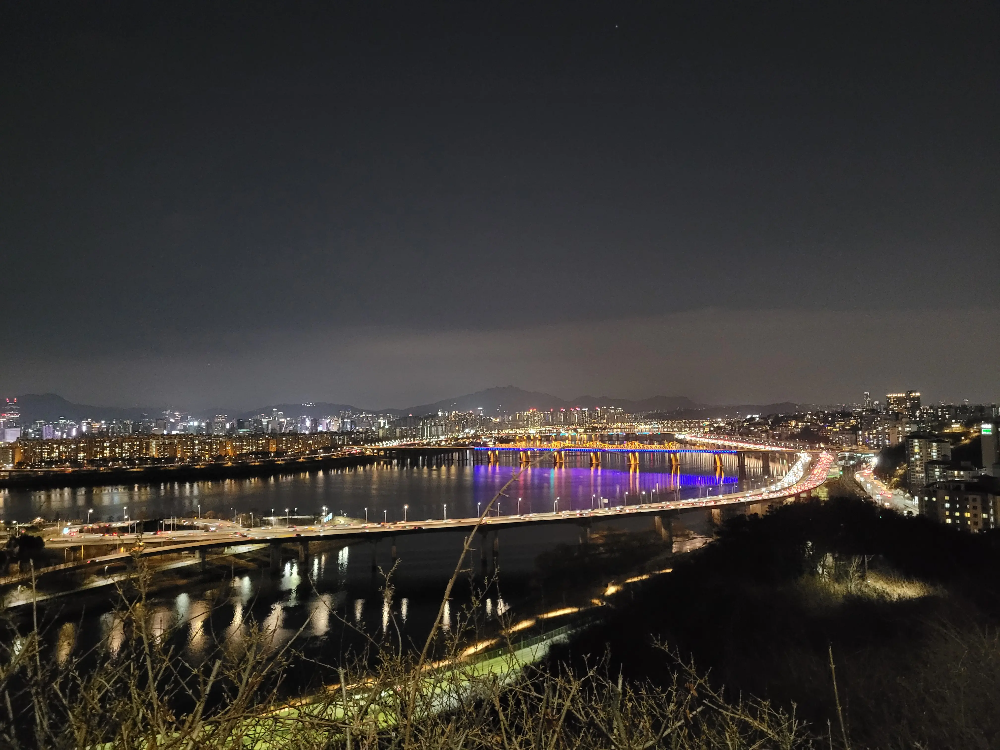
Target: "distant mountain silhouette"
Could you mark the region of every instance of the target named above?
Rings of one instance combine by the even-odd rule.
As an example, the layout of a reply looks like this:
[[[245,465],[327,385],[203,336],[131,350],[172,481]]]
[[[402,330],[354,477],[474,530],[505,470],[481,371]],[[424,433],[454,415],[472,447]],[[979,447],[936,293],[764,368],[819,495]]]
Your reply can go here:
[[[716,405],[703,406],[690,409],[682,409],[672,413],[673,417],[680,419],[690,418],[695,419],[701,418],[742,417],[751,414],[758,414],[764,416],[774,414],[788,414],[803,411],[802,405],[791,402],[778,402],[769,404],[750,404]]]
[[[314,402],[309,404],[297,403],[287,403],[275,404],[249,411],[241,412],[235,415],[238,418],[247,418],[262,414],[270,415],[273,409],[283,413],[287,417],[296,417],[300,416],[319,417],[336,416],[342,411],[367,411],[351,405],[326,402]]]
[[[694,409],[702,407],[685,396],[659,396],[638,400],[630,400],[604,396],[598,397],[582,396],[574,400],[573,405],[591,408],[602,406],[614,406],[621,407],[625,412],[635,413],[656,411],[671,412],[680,409]]]
[[[270,414],[273,408],[283,412],[286,417],[310,416],[321,417],[336,415],[343,411],[362,411],[406,415],[423,416],[441,411],[476,411],[481,407],[484,414],[510,413],[532,409],[545,410],[579,407],[618,406],[628,413],[657,412],[681,418],[698,418],[795,412],[801,407],[791,402],[756,405],[703,405],[683,396],[659,396],[638,400],[623,399],[606,396],[595,397],[587,395],[567,400],[545,393],[528,391],[512,386],[491,388],[470,394],[402,409],[364,409],[348,404],[327,402],[274,404],[243,412],[224,409],[207,409],[191,412],[203,418],[225,413],[231,418],[245,418],[260,414]],[[24,426],[39,420],[49,422],[64,418],[78,422],[84,419],[104,420],[158,418],[165,407],[118,407],[96,406],[73,403],[56,394],[24,394],[18,398]]]
[[[572,400],[565,400],[547,393],[526,391],[513,386],[493,388],[462,396],[394,411],[404,414],[422,415],[444,411],[474,411],[480,408],[488,415],[504,412],[526,411],[532,408],[540,410],[559,409],[576,407],[619,406],[627,411],[672,411],[684,408],[697,408],[696,404],[687,397],[658,396],[638,401],[608,397],[583,396]]]
[[[511,386],[491,388],[474,393],[426,404],[417,405],[405,409],[393,410],[403,414],[410,414],[417,416],[435,413],[439,411],[476,411],[481,407],[485,415],[493,415],[499,412],[514,412],[527,410],[531,408],[544,409],[566,407],[569,403],[549,394],[527,391]]]
[[[78,404],[71,402],[56,394],[47,393],[45,394],[26,394],[18,397],[17,402],[20,408],[22,424],[26,426],[37,420],[49,422],[64,418],[77,422],[85,419],[106,420],[142,419],[144,415],[154,418],[161,412],[163,408],[147,407],[107,407]]]

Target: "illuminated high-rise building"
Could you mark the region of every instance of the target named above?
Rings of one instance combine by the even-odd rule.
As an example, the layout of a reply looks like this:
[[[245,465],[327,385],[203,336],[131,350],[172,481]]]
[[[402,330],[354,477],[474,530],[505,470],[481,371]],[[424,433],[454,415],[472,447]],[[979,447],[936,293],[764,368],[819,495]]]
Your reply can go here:
[[[951,461],[951,446],[948,440],[930,434],[916,433],[910,435],[906,439],[908,470],[908,477],[911,487],[915,488],[922,487],[927,484],[927,462]]]
[[[0,443],[11,443],[17,441],[21,434],[21,417],[19,408],[16,398],[6,398],[4,404],[0,405]]]
[[[916,417],[919,412],[921,404],[921,393],[914,391],[907,391],[903,393],[886,394],[886,411],[891,414],[896,414],[901,416]]]
[[[981,450],[983,469],[984,473],[993,476],[1000,474],[1000,457],[998,457],[998,447],[996,431],[996,425],[991,422],[983,422],[980,428]]]

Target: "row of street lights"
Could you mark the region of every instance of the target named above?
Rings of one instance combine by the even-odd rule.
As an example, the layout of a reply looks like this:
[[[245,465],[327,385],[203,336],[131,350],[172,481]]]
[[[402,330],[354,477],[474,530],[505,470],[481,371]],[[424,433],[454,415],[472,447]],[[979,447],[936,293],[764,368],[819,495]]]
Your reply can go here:
[[[297,517],[298,507],[291,508],[285,507],[286,526],[290,526],[290,513],[293,509]],[[553,502],[553,513],[557,513],[561,496],[557,496]],[[408,522],[408,504],[403,504],[403,522]],[[649,492],[649,503],[654,502],[653,497],[658,494],[659,484],[656,489]],[[129,521],[128,506],[123,506],[123,521]],[[522,498],[518,496],[517,503],[517,514],[520,515]],[[322,508],[324,523],[327,516],[328,508],[325,504]],[[641,491],[641,505],[646,503],[646,491]],[[592,494],[591,508],[595,510],[596,500],[596,494]],[[443,519],[447,521],[447,502],[443,506]],[[498,518],[502,515],[500,502],[498,501],[496,510]],[[365,506],[365,522],[369,523],[369,508]],[[388,523],[387,509],[383,509],[383,522]],[[480,500],[477,504],[477,516],[482,516]],[[197,504],[197,518],[201,518],[201,505]],[[93,509],[88,509],[88,526],[92,517]],[[628,492],[625,492],[623,500],[625,505],[628,505]],[[235,509],[231,508],[234,514],[234,523],[239,523]],[[272,525],[275,517],[275,509],[271,508],[271,515]],[[706,491],[706,496],[711,495],[713,488],[709,487]],[[253,524],[253,516],[251,512],[251,527]],[[602,497],[602,505],[607,501]]]

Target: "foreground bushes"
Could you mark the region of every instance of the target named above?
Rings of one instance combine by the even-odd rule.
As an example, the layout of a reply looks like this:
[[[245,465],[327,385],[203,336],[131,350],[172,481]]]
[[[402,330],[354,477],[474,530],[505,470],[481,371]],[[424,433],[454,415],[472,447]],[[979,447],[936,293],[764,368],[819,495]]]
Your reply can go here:
[[[763,518],[736,518],[721,528],[717,542],[674,568],[672,575],[651,581],[560,656],[568,661],[604,647],[627,679],[659,681],[663,675],[656,663],[656,641],[663,640],[710,672],[712,681],[731,690],[767,698],[775,705],[790,707],[816,732],[831,728],[836,745],[838,734],[846,734],[851,747],[908,748],[987,748],[1000,746],[1000,717],[988,707],[1000,699],[1000,650],[996,572],[1000,567],[996,536],[964,534],[919,518],[906,518],[859,501],[837,499],[787,506]],[[837,731],[842,717],[846,731]]]
[[[735,519],[722,528],[717,542],[630,594],[620,594],[601,622],[534,664],[543,654],[503,638],[477,659],[462,657],[478,623],[461,615],[449,635],[433,634],[423,655],[404,649],[397,633],[370,640],[367,654],[345,655],[338,684],[292,701],[283,688],[292,670],[312,669],[294,641],[279,646],[264,627],[249,623],[238,643],[214,633],[203,663],[189,665],[174,646],[170,631],[157,631],[145,602],[146,578],[138,557],[134,590],[121,592],[121,642],[89,654],[77,653],[71,643],[48,649],[35,625],[0,646],[0,746],[15,748],[378,748],[728,748],[989,748],[1000,742],[1000,719],[993,708],[1000,693],[1000,652],[992,594],[998,553],[990,537],[968,537],[913,519],[903,519],[859,502],[835,501],[788,506],[764,518]],[[387,580],[383,596],[394,597]]]
[[[171,632],[157,630],[146,606],[141,573],[136,592],[124,592],[119,610],[122,640],[91,654],[76,653],[71,642],[54,650],[43,648],[43,634],[33,627],[0,648],[0,746],[7,748],[364,748],[387,747],[434,748],[721,748],[811,748],[810,735],[792,713],[753,699],[730,701],[693,668],[661,650],[656,657],[671,677],[656,684],[627,680],[608,672],[604,661],[575,670],[534,664],[532,650],[506,640],[487,659],[462,659],[460,636],[437,641],[432,659],[419,666],[417,656],[393,648],[390,639],[371,643],[374,650],[340,671],[341,682],[306,698],[289,701],[280,688],[290,671],[308,667],[292,643],[279,648],[263,628],[253,624],[238,644],[220,638],[202,665],[188,664],[171,645]],[[465,619],[457,630],[468,637],[475,623]]]

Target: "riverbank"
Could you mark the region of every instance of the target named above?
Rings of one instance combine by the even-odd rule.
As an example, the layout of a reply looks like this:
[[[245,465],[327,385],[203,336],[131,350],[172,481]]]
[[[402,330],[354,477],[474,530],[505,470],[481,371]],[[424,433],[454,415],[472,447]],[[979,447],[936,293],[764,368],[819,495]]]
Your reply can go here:
[[[372,455],[351,454],[286,457],[248,461],[189,464],[156,465],[126,468],[91,468],[13,469],[0,472],[0,488],[48,489],[151,484],[278,476],[313,472],[331,468],[344,468],[370,465],[384,459]]]

